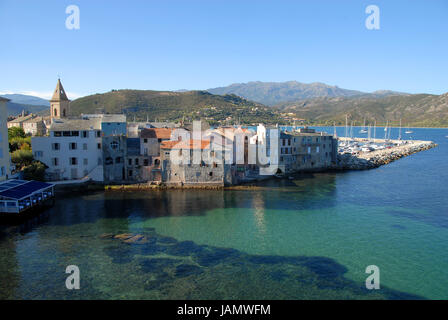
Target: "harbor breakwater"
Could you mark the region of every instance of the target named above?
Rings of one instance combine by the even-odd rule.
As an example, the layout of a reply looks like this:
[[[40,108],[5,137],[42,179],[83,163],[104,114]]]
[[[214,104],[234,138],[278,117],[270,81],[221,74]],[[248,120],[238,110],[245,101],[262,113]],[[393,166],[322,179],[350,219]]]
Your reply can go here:
[[[338,154],[337,162],[333,169],[340,170],[363,170],[375,168],[387,164],[391,162],[410,155],[416,153],[436,147],[438,145],[432,141],[401,141],[399,145],[384,149],[370,152],[362,152],[354,155],[352,154]]]

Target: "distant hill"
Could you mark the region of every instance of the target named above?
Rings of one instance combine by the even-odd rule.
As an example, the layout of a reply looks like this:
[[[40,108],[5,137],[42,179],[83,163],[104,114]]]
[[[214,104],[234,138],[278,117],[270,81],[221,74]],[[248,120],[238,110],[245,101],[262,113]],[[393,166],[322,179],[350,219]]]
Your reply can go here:
[[[422,126],[443,127],[448,126],[448,93],[441,95],[420,94],[376,97],[372,96],[350,97],[327,97],[311,99],[306,99],[293,102],[288,102],[276,106],[284,112],[291,112],[300,118],[311,119],[315,122],[322,123],[331,123],[335,120],[337,124],[344,124],[345,120],[346,114],[359,125],[363,123],[364,116],[371,124],[375,119],[378,124],[384,124],[388,121],[392,121],[394,125],[398,125],[401,118],[403,126],[409,124],[413,126]]]
[[[46,106],[50,107],[50,103],[48,100],[38,97],[29,95],[17,94],[6,94],[1,96],[11,100],[12,103],[28,105]]]
[[[272,109],[255,102],[249,101],[235,95],[215,95],[205,91],[189,91],[183,92],[140,90],[113,90],[106,93],[87,96],[75,100],[71,102],[71,115],[77,115],[84,113],[93,113],[100,109],[110,113],[126,113],[131,120],[135,115],[136,119],[145,120],[147,117],[152,120],[164,120],[179,121],[184,118],[187,121],[198,119],[205,119],[212,123],[225,123],[226,119],[231,123],[256,123],[260,122],[273,123],[278,120],[278,111]]]
[[[12,115],[15,116],[19,114],[24,110],[36,114],[40,114],[45,111],[49,109],[50,104],[47,100],[37,97],[28,95],[16,94],[6,94],[1,96],[10,100],[7,104],[7,111],[8,115]]]
[[[233,84],[228,86],[208,89],[207,91],[214,94],[234,94],[256,102],[271,106],[276,104],[304,99],[310,99],[320,97],[344,97],[368,95],[378,96],[386,96],[399,94],[403,93],[384,90],[385,91],[377,91],[371,94],[359,91],[340,88],[337,86],[332,86],[322,83],[314,83],[306,84],[295,81],[279,82],[265,82],[255,81],[257,82],[239,83]]]

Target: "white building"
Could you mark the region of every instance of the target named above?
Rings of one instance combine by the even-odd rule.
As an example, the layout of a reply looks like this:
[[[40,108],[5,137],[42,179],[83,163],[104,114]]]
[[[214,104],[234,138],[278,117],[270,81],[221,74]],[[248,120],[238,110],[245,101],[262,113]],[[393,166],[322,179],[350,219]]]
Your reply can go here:
[[[54,119],[49,131],[49,136],[43,137],[32,137],[32,147],[34,159],[43,162],[49,167],[46,172],[50,180],[70,180],[88,178],[94,181],[104,181],[103,170],[102,145],[101,118],[89,118],[85,117],[78,119]]]
[[[0,97],[0,181],[6,180],[10,175],[10,165],[11,167],[10,159],[8,138],[7,115],[7,111],[6,102],[10,100]]]

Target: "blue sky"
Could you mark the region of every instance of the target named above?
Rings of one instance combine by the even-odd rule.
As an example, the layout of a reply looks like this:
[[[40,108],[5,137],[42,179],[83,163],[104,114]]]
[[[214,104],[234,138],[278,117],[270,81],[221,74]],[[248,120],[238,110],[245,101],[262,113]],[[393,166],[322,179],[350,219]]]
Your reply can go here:
[[[417,1],[371,0],[312,1],[212,0],[152,1],[72,0],[36,1],[0,0],[0,92],[19,92],[48,96],[54,88],[59,73],[70,98],[122,88],[163,90],[202,89],[250,81],[279,81],[322,82],[344,88],[366,91],[385,89],[415,93],[443,93],[448,91],[448,0]],[[365,9],[370,3],[380,7],[380,30],[368,30],[365,26],[366,14]],[[80,30],[69,30],[65,27],[66,7],[73,4],[80,8]]]

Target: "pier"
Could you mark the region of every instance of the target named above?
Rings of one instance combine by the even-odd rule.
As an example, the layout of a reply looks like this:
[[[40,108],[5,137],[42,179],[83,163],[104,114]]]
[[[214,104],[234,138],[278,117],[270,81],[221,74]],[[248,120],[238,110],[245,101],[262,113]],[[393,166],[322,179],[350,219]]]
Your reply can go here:
[[[361,151],[350,153],[344,152],[338,154],[338,161],[334,168],[334,169],[345,170],[362,170],[374,168],[384,165],[401,158],[419,152],[433,148],[437,146],[433,141],[411,140],[392,140],[376,139],[374,143],[383,145],[385,147],[383,148],[371,151]],[[343,143],[349,141],[361,144],[370,142],[366,139],[360,138],[339,138]]]

